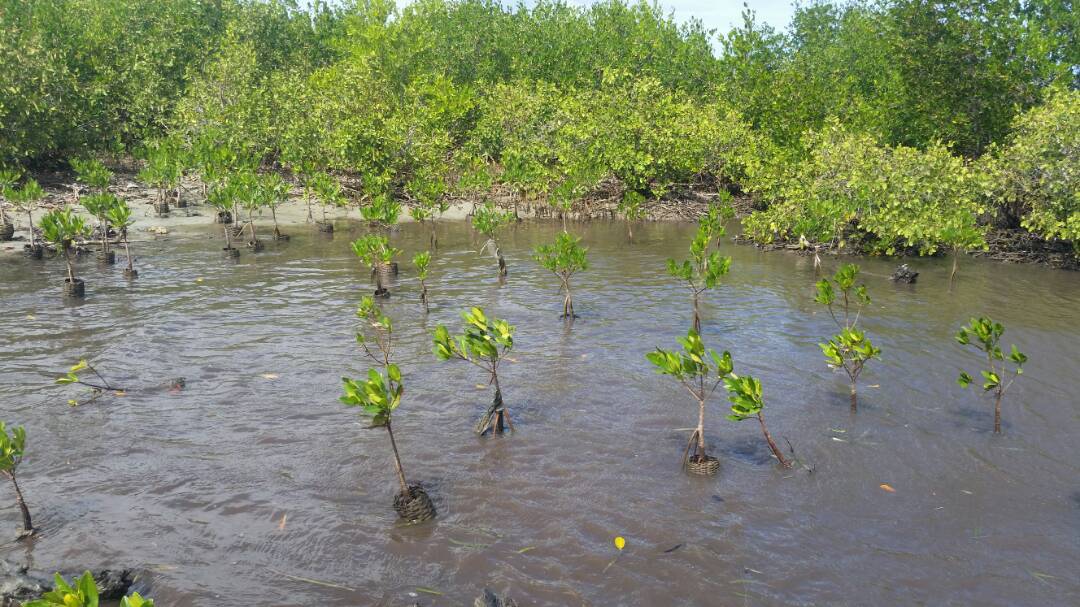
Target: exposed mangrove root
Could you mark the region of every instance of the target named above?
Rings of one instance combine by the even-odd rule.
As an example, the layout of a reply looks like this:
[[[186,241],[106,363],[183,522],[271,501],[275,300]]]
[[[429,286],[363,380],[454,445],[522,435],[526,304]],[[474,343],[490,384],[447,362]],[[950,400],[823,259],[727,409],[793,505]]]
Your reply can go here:
[[[493,433],[502,433],[508,430],[513,432],[514,428],[508,412],[504,406],[500,388],[497,388],[492,403],[477,423],[475,427],[475,432],[479,435],[483,435],[489,431]]]

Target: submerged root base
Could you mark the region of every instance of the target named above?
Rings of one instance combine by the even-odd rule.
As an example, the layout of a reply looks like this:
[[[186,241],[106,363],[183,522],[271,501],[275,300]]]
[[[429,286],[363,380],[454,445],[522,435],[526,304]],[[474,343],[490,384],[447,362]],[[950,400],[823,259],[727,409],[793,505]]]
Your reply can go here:
[[[421,522],[433,519],[438,515],[432,500],[420,485],[410,485],[407,492],[402,492],[395,496],[394,503],[394,509],[401,518],[410,522]]]

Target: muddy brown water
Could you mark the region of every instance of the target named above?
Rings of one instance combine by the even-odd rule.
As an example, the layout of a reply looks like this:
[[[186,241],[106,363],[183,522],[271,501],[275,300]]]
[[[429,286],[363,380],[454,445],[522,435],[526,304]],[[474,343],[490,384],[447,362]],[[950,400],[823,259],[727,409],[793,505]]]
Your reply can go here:
[[[664,259],[683,253],[694,228],[688,224],[639,224],[629,245],[622,224],[598,222],[572,226],[589,247],[590,269],[574,280],[578,321],[569,329],[559,319],[558,280],[531,261],[531,247],[556,235],[557,224],[524,223],[508,230],[502,242],[511,274],[500,286],[494,261],[462,222],[440,224],[440,247],[430,269],[431,314],[423,316],[415,274],[405,262],[385,309],[395,322],[407,394],[394,424],[408,477],[427,486],[441,513],[436,523],[407,527],[397,523],[391,504],[396,485],[385,432],[366,429],[356,413],[338,404],[341,375],[357,376],[368,368],[354,341],[355,304],[371,288],[347,243],[367,228],[354,225],[328,239],[301,225],[289,228],[293,240],[226,262],[214,226],[178,229],[166,239],[137,245],[139,280],[126,283],[119,266],[100,270],[91,257],[78,264],[89,293],[84,303],[65,304],[61,298],[62,262],[0,258],[0,418],[28,427],[30,448],[20,476],[41,535],[29,544],[0,543],[0,557],[43,569],[139,565],[152,571],[153,595],[163,606],[464,605],[485,586],[516,596],[522,605],[1064,605],[1080,601],[1080,274],[965,259],[954,291],[947,289],[949,260],[911,260],[921,275],[916,285],[894,285],[886,279],[896,261],[861,259],[874,306],[864,314],[865,328],[885,353],[864,375],[859,414],[851,418],[844,378],[827,371],[816,343],[834,327],[812,299],[815,276],[810,258],[725,243],[735,262],[724,286],[706,296],[703,334],[709,346],[733,351],[737,370],[763,379],[770,430],[789,441],[813,473],[774,466],[754,422],[729,423],[720,397],[707,410],[707,440],[724,465],[715,479],[681,474],[678,463],[696,409],[673,380],[655,375],[643,355],[657,345],[672,346],[691,321],[688,293],[665,276]],[[428,333],[439,323],[460,328],[459,312],[475,304],[517,325],[516,348],[500,379],[518,432],[508,437],[476,438],[470,430],[491,395],[481,371],[465,363],[435,361]],[[958,326],[977,313],[989,313],[1006,324],[1006,339],[1030,355],[1028,371],[1005,400],[1005,435],[993,436],[991,401],[954,384],[960,367],[976,372],[978,359],[952,340]],[[84,354],[128,394],[70,408],[73,390],[52,381]],[[428,241],[421,226],[405,225],[392,237],[407,259]],[[12,536],[19,519],[8,485],[0,489],[0,536]],[[625,536],[627,547],[612,566],[614,536]],[[170,393],[166,385],[174,377],[186,377],[186,389]]]

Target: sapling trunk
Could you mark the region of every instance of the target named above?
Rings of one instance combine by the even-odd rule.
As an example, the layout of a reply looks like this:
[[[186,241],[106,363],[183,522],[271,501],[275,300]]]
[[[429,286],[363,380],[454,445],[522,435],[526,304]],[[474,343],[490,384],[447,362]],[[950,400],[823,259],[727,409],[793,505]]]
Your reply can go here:
[[[127,228],[124,228],[122,232],[123,244],[124,244],[126,259],[127,257],[127,269],[132,272],[133,269],[133,262],[132,257],[130,251],[129,242],[127,234]]]
[[[425,313],[428,313],[429,311],[428,293],[424,279],[420,279],[421,290],[420,297],[422,304],[423,304]]]
[[[564,307],[563,318],[571,318],[571,319],[575,317],[573,306],[572,297],[568,277],[563,277],[563,287],[565,295],[564,300]]]
[[[400,485],[402,494],[408,495],[408,487],[401,462],[395,439],[392,430],[391,424],[388,420],[385,426],[389,436],[393,452],[395,468]]]
[[[227,224],[223,224],[226,241],[226,249],[231,249],[232,247],[231,243],[230,226]]]
[[[704,425],[705,403],[705,399],[699,399],[699,420],[696,432],[698,439],[698,453],[700,459],[704,459],[706,455],[704,433]]]
[[[499,276],[507,276],[507,269],[505,261],[500,248],[496,242],[494,245],[496,255],[498,260],[499,272]]]
[[[75,282],[75,277],[71,260],[69,247],[72,243],[66,241],[61,243],[64,250],[64,255],[67,268],[69,283],[73,285]]]
[[[276,239],[281,239],[281,234],[276,216],[276,205],[270,205],[274,227],[274,234]]]
[[[851,412],[853,413],[857,412],[857,399],[856,382],[853,378],[850,385],[850,404]]]
[[[23,521],[23,530],[24,534],[32,533],[34,529],[30,513],[20,488],[17,482],[15,474],[9,471],[5,471],[12,484],[16,497],[16,501],[21,513]]]
[[[311,223],[314,221],[313,218],[311,199],[310,195],[305,191],[305,201],[307,208],[307,217],[306,222]]]
[[[32,211],[28,209],[27,211],[28,219],[28,228],[30,236],[30,244],[31,248],[34,248],[36,244],[35,238],[34,227],[32,217]]]
[[[784,468],[790,468],[792,464],[789,460],[786,459],[775,443],[765,424],[762,413],[759,411],[757,414],[757,418],[764,436],[772,452],[779,462]]]
[[[695,332],[700,334],[701,330],[701,320],[699,300],[699,292],[695,291],[693,295],[693,325]]]
[[[954,251],[952,267],[949,279],[949,287],[951,291],[954,283],[954,278],[958,270],[958,263],[959,249],[954,247]]]
[[[1001,423],[1001,402],[1003,394],[1003,390],[999,384],[996,394],[995,405],[994,430],[994,434],[1002,434]]]

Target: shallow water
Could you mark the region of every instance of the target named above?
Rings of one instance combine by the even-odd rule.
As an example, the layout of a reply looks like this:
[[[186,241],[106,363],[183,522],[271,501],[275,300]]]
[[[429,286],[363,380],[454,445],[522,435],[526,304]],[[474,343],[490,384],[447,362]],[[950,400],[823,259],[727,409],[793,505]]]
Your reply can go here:
[[[707,438],[724,465],[716,478],[692,478],[680,472],[678,462],[697,409],[673,380],[655,375],[643,355],[657,345],[672,347],[689,324],[690,298],[665,276],[664,258],[683,253],[694,227],[684,223],[639,225],[631,245],[621,224],[598,222],[572,226],[590,248],[590,269],[574,281],[578,320],[569,328],[559,320],[558,281],[530,259],[531,247],[555,235],[557,224],[520,224],[502,239],[511,274],[500,286],[493,258],[477,256],[480,243],[462,223],[444,223],[429,279],[433,309],[424,317],[411,264],[405,263],[384,310],[394,319],[407,394],[394,425],[408,476],[429,488],[441,515],[434,523],[404,528],[390,508],[395,486],[387,438],[337,402],[342,374],[356,376],[367,368],[354,340],[356,302],[371,286],[348,247],[361,225],[327,240],[296,225],[292,241],[227,263],[211,225],[137,246],[139,279],[128,285],[118,267],[100,271],[91,258],[78,265],[89,295],[81,305],[62,303],[62,262],[0,258],[0,418],[28,427],[30,450],[19,477],[42,532],[30,545],[0,544],[0,555],[41,569],[141,565],[152,570],[153,595],[162,606],[468,605],[484,586],[511,593],[522,605],[692,605],[889,604],[1022,605],[1077,604],[1080,542],[1080,274],[966,259],[950,293],[947,260],[913,260],[919,283],[897,286],[887,280],[895,261],[861,260],[873,303],[862,322],[885,354],[864,373],[858,417],[849,416],[846,382],[826,368],[816,343],[834,327],[812,299],[815,275],[809,258],[724,244],[735,263],[725,285],[706,297],[703,335],[709,347],[732,350],[738,371],[762,378],[772,434],[788,439],[807,468],[786,472],[772,464],[756,424],[727,422],[720,398],[707,410]],[[430,354],[430,331],[440,322],[459,329],[461,309],[477,304],[517,326],[515,352],[499,376],[518,432],[509,437],[475,438],[470,429],[491,395],[481,371],[465,363],[439,362]],[[993,314],[1030,359],[1026,373],[1006,398],[1004,436],[992,436],[992,402],[954,384],[959,368],[975,373],[979,359],[951,338],[963,321],[980,312]],[[83,354],[127,394],[69,408],[78,391],[52,381]],[[428,239],[419,225],[403,225],[392,238],[408,260]],[[0,489],[0,537],[13,534],[19,518],[7,487]],[[615,535],[627,537],[627,547],[612,566]],[[165,384],[174,377],[186,377],[186,389],[171,393]]]

